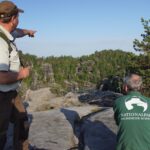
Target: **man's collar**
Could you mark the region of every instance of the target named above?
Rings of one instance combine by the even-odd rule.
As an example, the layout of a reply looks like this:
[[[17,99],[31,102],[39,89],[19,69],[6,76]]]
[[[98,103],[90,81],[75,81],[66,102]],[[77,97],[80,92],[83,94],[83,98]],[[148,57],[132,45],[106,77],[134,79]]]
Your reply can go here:
[[[128,95],[140,95],[142,94],[138,91],[132,91],[128,92]]]
[[[14,39],[12,35],[1,25],[0,26],[0,32],[3,32],[7,37],[10,41],[13,41]]]

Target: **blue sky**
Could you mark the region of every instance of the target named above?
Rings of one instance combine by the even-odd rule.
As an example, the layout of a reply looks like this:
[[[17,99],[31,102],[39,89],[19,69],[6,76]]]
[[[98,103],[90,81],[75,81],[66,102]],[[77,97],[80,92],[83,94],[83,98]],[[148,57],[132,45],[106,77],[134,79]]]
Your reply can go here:
[[[143,27],[140,20],[142,17],[146,19],[150,19],[150,13],[149,8],[150,4],[150,0],[12,0],[18,7],[22,8],[26,12],[20,15],[20,22],[18,27],[37,30],[35,38],[31,38],[25,37],[21,39],[17,39],[18,48],[24,51],[24,53],[28,53],[33,54],[39,56],[57,56],[66,55],[79,56],[91,54],[97,50],[98,51],[105,49],[121,49],[127,51],[135,52],[133,49],[133,41],[136,37],[140,39],[140,34],[143,33]]]

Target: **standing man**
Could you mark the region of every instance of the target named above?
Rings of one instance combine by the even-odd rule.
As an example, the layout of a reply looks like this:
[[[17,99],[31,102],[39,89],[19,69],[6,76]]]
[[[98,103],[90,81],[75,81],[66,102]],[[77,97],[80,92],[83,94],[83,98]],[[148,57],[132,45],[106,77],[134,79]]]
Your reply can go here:
[[[135,74],[130,74],[132,75],[127,76],[124,81],[124,91],[128,94],[124,96],[119,98],[115,101],[114,108],[114,115],[116,123],[119,127],[117,137],[117,143],[116,150],[150,150],[150,99],[140,94],[139,90],[140,91],[142,83],[142,79],[139,75]]]
[[[29,75],[29,67],[23,68],[20,67],[20,62],[16,46],[13,41],[15,40],[11,34],[16,28],[19,22],[19,13],[23,12],[23,10],[19,9],[15,4],[10,1],[3,1],[1,2],[0,3],[0,150],[3,150],[6,142],[6,134],[8,127],[9,122],[11,117],[14,116],[13,120],[15,124],[15,128],[18,129],[17,125],[24,127],[27,120],[27,114],[23,106],[20,102],[18,95],[18,90],[20,85],[20,81],[23,79],[27,78]],[[27,135],[24,136],[24,132],[23,134],[19,131],[15,131],[18,136],[19,137],[15,136],[14,142],[14,149],[17,150],[28,150],[28,148]],[[19,139],[18,143],[15,139]]]

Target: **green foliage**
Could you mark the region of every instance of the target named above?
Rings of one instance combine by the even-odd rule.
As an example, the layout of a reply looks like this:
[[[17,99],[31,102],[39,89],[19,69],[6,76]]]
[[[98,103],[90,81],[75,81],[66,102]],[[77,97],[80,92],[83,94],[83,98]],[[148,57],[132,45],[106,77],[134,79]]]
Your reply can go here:
[[[142,40],[142,41],[137,40],[139,39],[135,39],[133,43],[134,45],[135,50],[138,51],[144,52],[145,54],[150,53],[150,28],[149,23],[150,25],[150,20],[146,20],[142,18],[141,17],[141,21],[144,28],[144,33],[142,34],[141,35],[143,39]]]
[[[141,54],[138,56],[133,57],[129,64],[129,66],[127,68],[127,73],[136,73],[142,76],[143,80],[143,86],[142,91],[144,95],[149,96],[150,96],[150,91],[149,93],[150,85],[150,55],[143,55]]]
[[[45,58],[38,58],[33,55],[26,54],[22,54],[25,61],[29,63],[32,69],[31,74],[31,75],[28,79],[24,80],[24,84],[29,87],[33,89],[37,89],[36,88],[48,86],[52,88],[53,92],[54,92],[59,95],[60,94],[64,94],[68,91],[76,91],[82,89],[89,88],[93,88],[94,84],[96,86],[99,81],[103,80],[103,78],[111,76],[118,76],[122,78],[125,74],[127,68],[132,59],[135,55],[131,53],[120,51],[122,50],[105,50],[98,52],[97,50],[94,54],[87,56],[83,56],[78,58],[74,58],[70,56],[53,57],[53,56]]]
[[[131,60],[127,70],[129,71],[127,72],[131,72],[140,74],[143,78],[143,94],[147,96],[150,96],[150,91],[149,93],[150,85],[150,77],[149,79],[150,75],[150,25],[149,27],[150,20],[146,20],[142,18],[141,21],[144,28],[144,34],[141,34],[142,38],[143,38],[142,41],[140,41],[136,39],[133,42],[135,50],[138,51],[142,52],[145,54],[141,54],[138,56],[133,57],[132,60]]]
[[[57,83],[50,85],[50,89],[52,93],[57,94],[55,95],[60,96],[66,94],[65,88],[64,90],[60,84],[55,84]]]

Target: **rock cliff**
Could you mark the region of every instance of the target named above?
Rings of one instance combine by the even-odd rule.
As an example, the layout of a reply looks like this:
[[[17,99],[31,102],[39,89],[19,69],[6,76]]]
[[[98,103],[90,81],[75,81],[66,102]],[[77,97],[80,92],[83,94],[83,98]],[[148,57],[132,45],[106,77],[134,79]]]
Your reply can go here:
[[[31,123],[29,136],[29,140],[31,144],[31,149],[48,150],[101,150],[115,150],[116,138],[117,127],[115,124],[113,117],[113,111],[111,107],[107,107],[103,105],[103,108],[99,105],[90,105],[87,103],[82,103],[81,98],[85,100],[85,97],[73,93],[69,93],[63,97],[57,97],[51,93],[49,89],[41,89],[38,91],[29,91],[26,96],[26,103],[29,103],[28,107],[29,117]],[[8,136],[8,141],[5,150],[12,150],[12,125],[10,125]],[[47,107],[46,110],[43,110],[43,105],[40,104],[50,105],[54,107]],[[104,97],[104,92],[102,97],[101,95],[101,103]],[[108,92],[105,96],[106,101],[106,95],[110,95]],[[110,102],[111,96],[108,96]],[[112,96],[112,105],[114,100]]]

